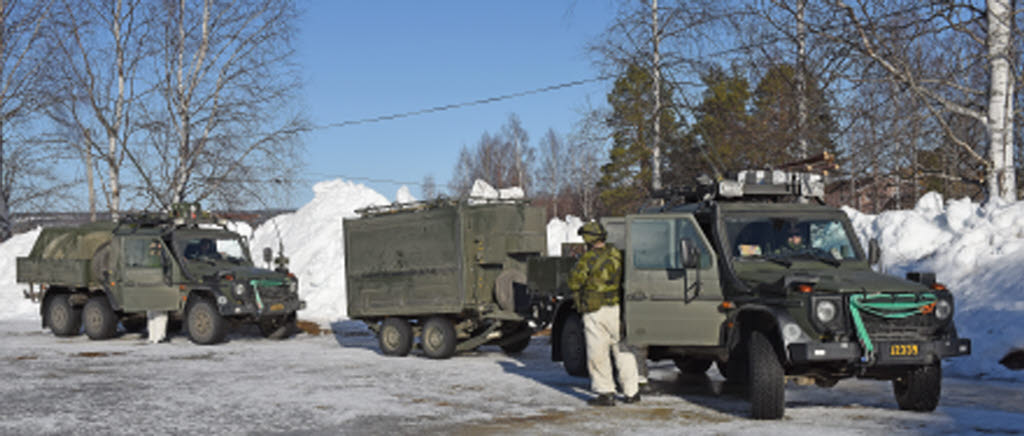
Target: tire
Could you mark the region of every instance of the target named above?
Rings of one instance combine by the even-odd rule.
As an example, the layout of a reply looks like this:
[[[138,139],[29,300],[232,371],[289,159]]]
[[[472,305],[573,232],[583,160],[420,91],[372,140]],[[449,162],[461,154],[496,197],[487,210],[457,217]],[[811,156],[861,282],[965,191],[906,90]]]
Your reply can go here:
[[[267,317],[259,319],[257,323],[262,336],[269,339],[279,340],[286,339],[294,335],[297,332],[296,315],[294,312],[290,314],[276,317]]]
[[[525,325],[521,325],[516,329],[510,331],[507,336],[525,335],[524,337],[512,342],[503,343],[499,346],[506,354],[511,355],[519,354],[529,346],[532,334],[532,329]]]
[[[411,349],[413,338],[411,326],[405,319],[388,317],[382,324],[378,336],[380,350],[384,355],[401,357],[408,355]]]
[[[108,339],[115,336],[119,319],[116,313],[112,309],[106,296],[98,295],[89,298],[82,311],[82,324],[85,332],[88,337],[93,340],[99,340]]]
[[[582,319],[579,314],[574,312],[568,314],[563,324],[560,336],[561,354],[563,365],[567,373],[572,376],[583,377],[589,377],[587,365],[586,345],[583,327]]]
[[[710,367],[712,363],[711,359],[691,358],[678,358],[674,360],[677,367],[683,374],[704,374]]]
[[[900,409],[921,412],[932,412],[937,407],[941,393],[941,381],[942,377],[941,364],[937,363],[932,365],[920,366],[910,371],[902,377],[892,380],[896,400]]]
[[[46,322],[49,327],[55,336],[62,337],[74,336],[79,334],[82,326],[82,309],[74,307],[69,303],[69,294],[53,294],[46,298],[45,308]]]
[[[199,298],[190,305],[186,315],[185,322],[190,340],[197,344],[204,345],[216,344],[223,341],[227,332],[226,320],[221,316],[214,303],[205,298]]]
[[[761,331],[752,331],[749,337],[748,344],[749,370],[748,383],[751,406],[751,416],[755,419],[780,419],[784,414],[785,398],[785,376],[782,365],[769,339]]]
[[[454,355],[456,344],[456,336],[453,323],[447,318],[434,316],[430,318],[424,323],[421,335],[421,345],[426,355],[431,358],[438,359],[446,359]]]

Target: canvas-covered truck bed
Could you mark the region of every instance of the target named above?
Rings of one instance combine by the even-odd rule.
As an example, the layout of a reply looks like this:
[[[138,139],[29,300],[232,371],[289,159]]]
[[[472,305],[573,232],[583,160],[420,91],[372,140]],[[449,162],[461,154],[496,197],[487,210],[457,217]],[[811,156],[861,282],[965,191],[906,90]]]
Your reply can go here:
[[[37,238],[36,242],[28,256],[16,258],[16,282],[21,283],[54,285],[83,288],[100,288],[101,271],[108,269],[109,250],[107,247],[111,241],[114,225],[110,223],[97,223],[73,228],[57,227],[44,229]]]
[[[444,335],[453,330],[459,351],[507,338],[512,333],[524,333],[531,314],[526,283],[527,260],[542,255],[546,248],[545,210],[520,201],[474,204],[464,201],[440,201],[402,204],[362,210],[360,218],[344,220],[344,235],[348,313],[351,318],[365,321],[382,336],[382,348],[386,354],[404,355],[422,330],[426,330],[425,349],[428,353],[430,335],[439,323]],[[398,329],[395,344],[387,344],[385,336],[392,333]]]

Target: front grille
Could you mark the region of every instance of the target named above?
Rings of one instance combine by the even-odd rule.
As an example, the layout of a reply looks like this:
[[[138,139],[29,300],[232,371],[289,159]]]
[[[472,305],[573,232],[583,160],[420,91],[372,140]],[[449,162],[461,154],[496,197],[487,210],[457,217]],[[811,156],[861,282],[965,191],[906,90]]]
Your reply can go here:
[[[862,319],[866,330],[872,339],[879,340],[904,340],[927,339],[934,337],[939,324],[933,316],[925,314],[919,314],[904,318],[885,318],[868,313],[861,312]]]
[[[271,301],[276,302],[284,301],[290,299],[291,294],[287,286],[269,286],[265,287],[257,287],[261,299],[265,302]]]

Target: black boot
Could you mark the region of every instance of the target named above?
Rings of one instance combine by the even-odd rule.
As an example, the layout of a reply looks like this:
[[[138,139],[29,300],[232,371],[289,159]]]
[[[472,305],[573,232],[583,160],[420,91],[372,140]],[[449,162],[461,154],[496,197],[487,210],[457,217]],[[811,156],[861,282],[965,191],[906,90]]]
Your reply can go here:
[[[640,402],[641,398],[641,394],[639,392],[632,396],[626,396],[623,400],[624,403],[631,404]]]
[[[588,404],[592,406],[614,406],[615,402],[614,395],[610,393],[602,393],[598,395],[598,396],[587,401]]]

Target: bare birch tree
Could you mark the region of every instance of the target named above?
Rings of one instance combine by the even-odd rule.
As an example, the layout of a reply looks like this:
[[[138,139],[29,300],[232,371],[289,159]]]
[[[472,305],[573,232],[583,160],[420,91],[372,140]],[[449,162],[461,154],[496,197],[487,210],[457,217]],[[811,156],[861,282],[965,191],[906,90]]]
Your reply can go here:
[[[37,145],[30,144],[23,138],[13,142],[12,128],[27,123],[44,101],[42,84],[37,79],[45,63],[42,52],[43,26],[49,22],[50,1],[0,0],[0,241],[5,240],[11,235],[11,211],[22,203],[46,193],[44,188],[32,185],[41,181],[33,177],[49,162],[39,162],[42,149]]]
[[[137,131],[134,118],[140,99],[146,94],[138,89],[140,72],[148,53],[145,42],[146,18],[142,0],[113,0],[106,2],[82,2],[63,0],[59,5],[61,13],[58,23],[61,34],[67,34],[68,38],[55,37],[57,64],[54,68],[54,82],[60,93],[48,115],[68,134],[64,139],[70,146],[77,148],[83,160],[89,182],[90,209],[95,210],[96,199],[92,184],[93,156],[98,157],[107,168],[104,193],[111,216],[116,220],[122,208],[122,166],[132,137]]]
[[[886,73],[889,79],[908,90],[923,101],[933,120],[950,140],[985,168],[988,196],[1014,202],[1017,198],[1013,140],[1015,76],[1012,68],[1021,66],[1013,50],[1012,27],[1015,11],[1010,0],[986,0],[984,8],[969,2],[946,2],[922,4],[918,2],[867,0],[852,1],[834,0],[829,3],[833,13],[824,21],[809,25],[808,29],[842,43]],[[950,125],[948,115],[966,118],[985,126],[987,140],[987,158],[983,147],[957,135]],[[923,68],[922,64],[907,57],[922,47],[939,48],[944,61],[939,68]],[[984,87],[972,86],[971,75],[980,75],[986,78]]]
[[[156,41],[159,47],[157,97],[148,107],[145,125],[149,146],[145,152],[133,153],[129,156],[143,178],[145,193],[152,202],[162,206],[181,201],[207,201],[224,208],[236,207],[249,201],[287,192],[299,163],[299,133],[307,128],[305,120],[292,103],[299,88],[299,75],[295,70],[292,40],[299,11],[292,0],[259,0],[244,2],[225,2],[213,0],[163,0],[157,5],[155,15],[160,20]]]

